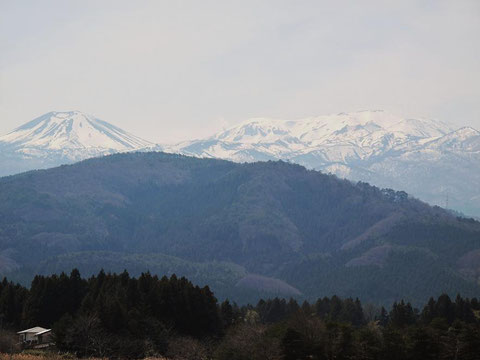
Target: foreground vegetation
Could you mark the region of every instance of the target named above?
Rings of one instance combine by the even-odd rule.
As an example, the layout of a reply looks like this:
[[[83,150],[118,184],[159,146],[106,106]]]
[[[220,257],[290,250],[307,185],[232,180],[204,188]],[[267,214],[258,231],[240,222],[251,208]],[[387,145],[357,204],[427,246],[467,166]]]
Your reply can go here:
[[[468,299],[458,296],[453,302],[446,294],[431,300],[419,311],[403,301],[397,302],[388,310],[370,304],[362,305],[358,299],[341,299],[337,296],[321,298],[315,302],[298,304],[296,300],[274,299],[259,301],[256,305],[240,306],[227,300],[219,304],[208,287],[199,288],[183,277],[158,278],[147,273],[133,279],[127,272],[118,275],[102,273],[83,280],[76,269],[70,275],[37,276],[29,289],[5,280],[0,285],[0,314],[4,328],[10,329],[10,333],[3,331],[0,337],[0,351],[13,352],[15,339],[13,332],[25,327],[40,326],[53,328],[56,346],[47,356],[58,357],[52,351],[65,357],[131,358],[162,357],[173,359],[215,359],[220,360],[293,359],[477,359],[480,352],[480,303],[476,298]],[[18,360],[35,360],[24,354],[16,356]]]

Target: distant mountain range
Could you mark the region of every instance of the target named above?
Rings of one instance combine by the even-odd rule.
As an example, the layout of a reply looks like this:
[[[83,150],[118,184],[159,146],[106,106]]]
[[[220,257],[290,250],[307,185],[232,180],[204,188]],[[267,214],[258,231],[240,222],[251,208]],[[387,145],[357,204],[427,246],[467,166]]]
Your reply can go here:
[[[84,159],[118,152],[159,150],[199,157],[218,158],[241,162],[249,162],[280,159],[300,164],[308,168],[335,174],[340,177],[405,191],[427,202],[460,211],[468,215],[480,217],[480,132],[470,127],[457,128],[435,120],[402,118],[382,111],[361,111],[294,120],[252,119],[205,139],[189,141],[173,145],[156,145],[127,133],[105,122],[79,112],[51,113],[42,116],[0,138],[0,175],[8,175],[32,169],[47,168]]]
[[[196,284],[209,284],[221,300],[225,297],[239,301],[255,301],[260,296],[281,295],[312,299],[329,295],[358,296],[365,301],[387,304],[402,298],[421,305],[430,296],[446,292],[454,296],[458,292],[467,297],[480,296],[480,222],[455,216],[438,207],[432,207],[401,192],[380,189],[364,183],[356,184],[285,162],[263,162],[242,164],[216,159],[202,159],[158,152],[118,154],[87,160],[71,165],[0,178],[0,274],[26,282],[35,274],[68,271],[77,266],[85,276],[101,270],[121,271],[126,269],[134,275],[147,270],[160,275],[173,273],[191,278]]]

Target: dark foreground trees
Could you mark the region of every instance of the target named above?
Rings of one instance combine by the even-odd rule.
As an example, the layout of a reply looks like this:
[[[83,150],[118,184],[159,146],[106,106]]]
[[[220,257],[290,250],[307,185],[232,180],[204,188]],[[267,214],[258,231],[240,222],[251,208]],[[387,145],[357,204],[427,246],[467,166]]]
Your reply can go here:
[[[219,304],[208,287],[200,288],[185,279],[174,276],[159,278],[148,273],[132,279],[126,271],[120,274],[101,273],[88,279],[82,279],[75,269],[70,275],[36,276],[29,290],[4,280],[0,285],[0,320],[3,327],[11,330],[0,337],[0,344],[9,344],[14,330],[37,325],[54,329],[57,350],[81,356],[128,358],[140,358],[156,355],[163,355],[173,359],[260,360],[347,359],[409,360],[444,359],[469,360],[480,359],[480,304],[477,299],[457,297],[453,300],[446,295],[430,299],[423,309],[416,309],[403,301],[396,302],[389,310],[371,305],[363,306],[358,299],[342,299],[336,296],[322,298],[312,303],[278,298],[258,301],[257,305],[238,306],[227,300]]]
[[[480,359],[480,329],[478,320],[478,308],[472,310],[477,316],[473,319],[465,321],[457,317],[450,318],[442,314],[432,319],[427,319],[420,313],[403,302],[396,304],[388,314],[385,325],[381,325],[380,319],[382,312],[378,312],[377,319],[357,326],[352,323],[356,316],[340,321],[331,319],[331,309],[321,316],[315,310],[315,305],[304,305],[294,313],[277,322],[270,324],[250,324],[240,323],[230,329],[218,348],[215,358],[219,360],[236,359],[272,359],[299,360],[316,359],[320,360],[363,359],[381,360]],[[339,300],[343,304],[347,303],[351,300]],[[461,299],[466,302],[471,306],[471,300]],[[261,351],[268,348],[268,352]]]
[[[79,356],[114,356],[132,358],[167,352],[167,339],[173,334],[195,338],[218,337],[223,330],[216,299],[208,287],[199,288],[183,277],[178,279],[175,275],[159,278],[148,273],[142,274],[138,279],[130,277],[126,271],[120,274],[107,274],[102,271],[97,275],[86,280],[81,278],[76,269],[69,275],[36,276],[29,291],[24,288],[4,281],[0,286],[0,316],[5,326],[15,329],[39,326],[53,329],[57,348],[61,351],[72,352]]]

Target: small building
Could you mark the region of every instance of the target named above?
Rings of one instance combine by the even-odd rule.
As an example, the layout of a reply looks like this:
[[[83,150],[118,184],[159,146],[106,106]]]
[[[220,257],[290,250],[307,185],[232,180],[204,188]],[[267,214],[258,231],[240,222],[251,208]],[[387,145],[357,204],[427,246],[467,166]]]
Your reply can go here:
[[[40,327],[36,327],[24,330],[16,333],[19,335],[19,340],[23,347],[28,348],[42,348],[47,347],[53,344],[52,335],[51,329],[47,329]]]

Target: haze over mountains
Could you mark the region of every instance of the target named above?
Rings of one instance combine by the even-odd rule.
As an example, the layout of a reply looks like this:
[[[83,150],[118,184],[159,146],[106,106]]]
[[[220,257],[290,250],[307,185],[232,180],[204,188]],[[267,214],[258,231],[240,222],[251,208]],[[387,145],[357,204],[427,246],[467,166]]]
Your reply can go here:
[[[405,191],[429,203],[451,208],[473,216],[480,216],[480,133],[475,129],[468,127],[457,129],[442,122],[426,119],[406,119],[380,111],[362,111],[294,120],[252,119],[205,139],[195,140],[173,145],[156,145],[127,133],[105,122],[79,112],[57,113],[46,114],[0,138],[0,175],[8,175],[31,169],[46,168],[106,154],[129,151],[160,150],[194,156],[226,159],[238,162],[249,162],[280,159],[300,164],[308,168],[335,174],[340,177]]]

